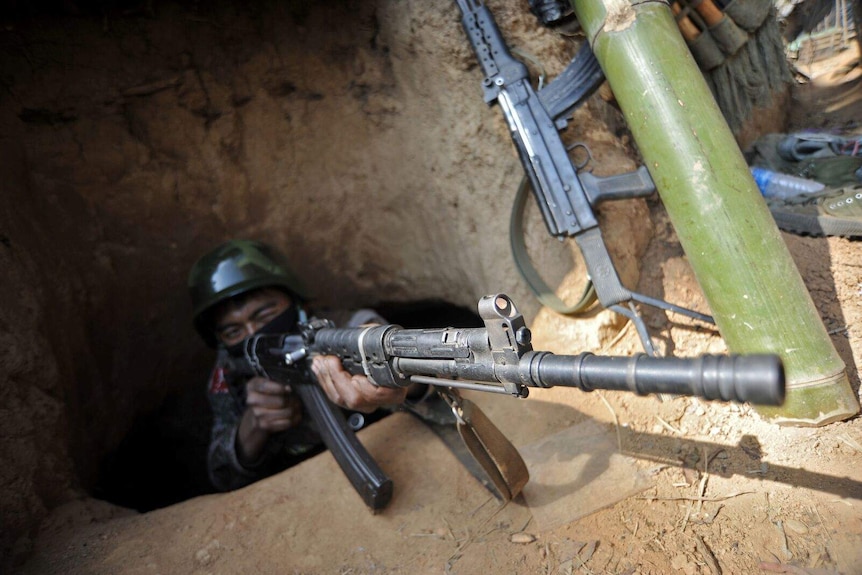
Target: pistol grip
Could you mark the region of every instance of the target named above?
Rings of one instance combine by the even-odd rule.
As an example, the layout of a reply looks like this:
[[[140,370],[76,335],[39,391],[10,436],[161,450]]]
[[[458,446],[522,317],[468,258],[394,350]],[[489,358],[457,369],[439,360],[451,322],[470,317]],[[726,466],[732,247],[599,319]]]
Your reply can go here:
[[[578,177],[588,197],[590,204],[594,207],[599,203],[605,201],[635,198],[648,196],[655,192],[656,188],[645,166],[640,166],[636,171],[605,177],[596,176],[590,173],[579,174]]]

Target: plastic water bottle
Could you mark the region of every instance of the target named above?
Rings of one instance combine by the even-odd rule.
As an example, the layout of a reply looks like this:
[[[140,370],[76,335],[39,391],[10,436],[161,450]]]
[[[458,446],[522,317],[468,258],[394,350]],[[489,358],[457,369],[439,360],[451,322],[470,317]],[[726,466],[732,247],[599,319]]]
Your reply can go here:
[[[752,167],[751,170],[752,175],[762,195],[768,198],[773,198],[784,199],[802,194],[809,194],[818,192],[825,189],[825,185],[816,181],[797,177],[782,173],[772,171],[764,168]]]

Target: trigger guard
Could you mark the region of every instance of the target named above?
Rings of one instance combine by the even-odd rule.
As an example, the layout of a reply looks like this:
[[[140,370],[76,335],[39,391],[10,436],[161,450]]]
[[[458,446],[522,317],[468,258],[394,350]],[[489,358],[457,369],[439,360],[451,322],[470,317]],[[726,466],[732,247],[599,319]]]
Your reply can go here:
[[[573,165],[578,171],[584,168],[593,160],[589,147],[585,143],[581,142],[575,142],[566,146],[566,151],[569,152],[578,148],[582,148],[586,154],[586,159],[582,162],[571,161]]]

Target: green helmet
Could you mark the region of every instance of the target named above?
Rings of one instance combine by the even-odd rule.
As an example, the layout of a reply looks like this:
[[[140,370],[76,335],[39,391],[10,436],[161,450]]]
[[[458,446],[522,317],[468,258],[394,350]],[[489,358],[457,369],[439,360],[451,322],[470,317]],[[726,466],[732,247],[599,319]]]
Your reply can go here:
[[[251,290],[267,287],[281,287],[301,302],[309,297],[299,278],[292,271],[284,255],[272,247],[257,241],[245,240],[231,240],[221,245],[199,258],[191,268],[188,279],[188,286],[192,302],[194,323],[198,332],[210,346],[215,347],[216,341],[206,312],[225,300]]]

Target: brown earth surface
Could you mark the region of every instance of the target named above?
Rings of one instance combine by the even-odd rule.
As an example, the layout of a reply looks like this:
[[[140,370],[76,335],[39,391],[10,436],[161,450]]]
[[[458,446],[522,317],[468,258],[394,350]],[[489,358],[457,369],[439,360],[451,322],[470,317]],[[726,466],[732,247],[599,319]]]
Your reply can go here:
[[[647,482],[646,488],[615,503],[617,484],[601,484],[604,475],[572,479],[571,490],[596,481],[610,501],[603,509],[557,527],[541,528],[523,499],[502,506],[479,485],[430,431],[406,414],[396,414],[360,432],[360,438],[397,485],[391,506],[376,515],[368,512],[327,452],[283,473],[233,493],[203,496],[143,515],[88,498],[61,506],[44,522],[22,573],[123,574],[213,573],[348,574],[428,573],[741,574],[768,572],[854,575],[862,572],[862,423],[859,418],[817,429],[777,427],[764,421],[748,407],[714,404],[683,398],[660,400],[609,392],[585,394],[578,391],[554,389],[534,393],[524,401],[470,393],[519,448],[577,424],[594,422],[606,430]],[[807,238],[783,235],[858,392],[862,358],[862,264],[860,243],[838,238]],[[795,87],[791,127],[841,128],[860,131],[859,70],[844,73],[859,55],[825,61],[811,82]],[[570,353],[586,349],[609,354],[627,354],[640,350],[635,332],[606,311],[587,323],[562,319],[542,309],[533,322],[537,348]],[[645,255],[640,291],[664,294],[668,300],[700,310],[705,304],[660,203],[649,203],[656,233]],[[719,335],[681,323],[656,322],[658,337],[689,354],[724,351]],[[595,342],[596,325],[604,326],[605,339]],[[561,291],[577,289],[575,277]]]

